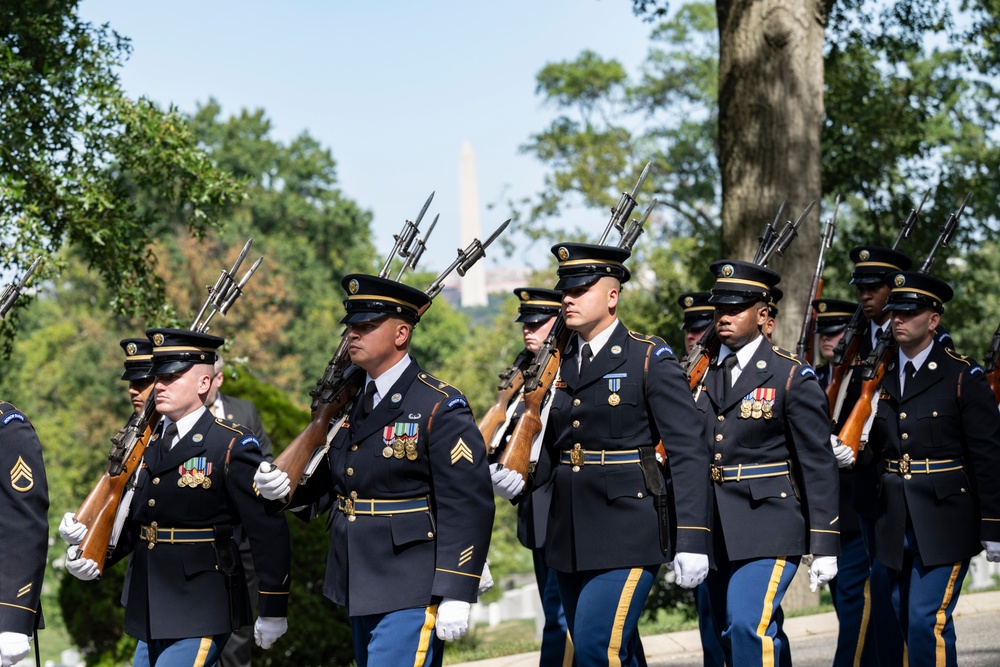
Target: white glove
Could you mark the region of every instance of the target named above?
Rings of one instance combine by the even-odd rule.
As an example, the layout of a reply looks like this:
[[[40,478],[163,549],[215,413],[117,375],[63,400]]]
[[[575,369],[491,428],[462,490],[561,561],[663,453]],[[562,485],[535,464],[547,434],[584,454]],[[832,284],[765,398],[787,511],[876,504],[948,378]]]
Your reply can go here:
[[[83,581],[89,581],[98,578],[101,573],[98,564],[93,560],[81,557],[77,545],[73,545],[68,548],[65,561],[66,569],[75,577]]]
[[[693,589],[703,582],[707,576],[709,568],[709,560],[707,555],[698,553],[678,552],[669,566],[675,573],[675,580],[678,585],[684,588]]]
[[[465,634],[468,628],[471,604],[466,602],[449,598],[445,598],[439,603],[436,624],[436,634],[438,638],[447,641],[457,640]]]
[[[261,496],[267,500],[279,500],[284,498],[288,494],[290,487],[290,482],[287,474],[266,461],[262,461],[254,475],[254,482]]]
[[[986,551],[986,558],[988,562],[1000,562],[1000,542],[988,541],[982,541],[982,545]]]
[[[849,468],[853,466],[855,461],[855,457],[852,449],[848,446],[843,444],[839,444],[837,435],[831,435],[830,438],[836,460],[840,468]]]
[[[492,577],[488,562],[485,562],[484,566],[477,590],[477,596],[480,596],[492,589],[494,586],[494,581]]]
[[[287,617],[258,617],[254,626],[254,636],[256,644],[265,650],[269,649],[288,629]]]
[[[520,473],[510,469],[502,468],[500,463],[495,463],[490,465],[491,480],[492,482],[494,493],[504,499],[510,500],[519,495],[524,488],[525,484],[524,480]]]
[[[837,562],[837,558],[833,556],[815,556],[809,570],[810,588],[810,592],[816,592],[820,586],[824,585],[837,575],[838,571]]]
[[[2,632],[0,635],[0,664],[4,667],[8,667],[18,662],[28,654],[30,647],[30,637],[24,634],[13,632]]]
[[[86,535],[88,530],[86,525],[77,521],[72,513],[66,512],[63,517],[58,528],[58,531],[61,538],[71,545],[76,545],[80,544]]]

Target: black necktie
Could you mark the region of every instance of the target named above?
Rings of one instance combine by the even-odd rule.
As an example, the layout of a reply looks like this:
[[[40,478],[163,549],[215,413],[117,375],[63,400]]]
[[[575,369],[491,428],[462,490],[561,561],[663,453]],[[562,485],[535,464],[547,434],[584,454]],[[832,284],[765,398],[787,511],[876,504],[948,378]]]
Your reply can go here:
[[[178,429],[175,422],[171,422],[165,429],[163,433],[162,440],[168,451],[172,448],[173,439],[178,435]]]
[[[377,391],[376,383],[373,380],[368,382],[364,395],[362,405],[361,420],[365,419],[374,410],[374,397]]]
[[[727,396],[732,388],[733,382],[733,370],[739,361],[735,353],[731,353],[723,360],[724,380],[724,386],[723,397]]]
[[[589,344],[585,343],[581,350],[580,374],[581,378],[589,365],[592,359],[592,351]]]
[[[907,361],[904,365],[904,370],[905,382],[903,387],[900,393],[901,397],[905,391],[910,385],[915,373],[915,367],[912,361]]]

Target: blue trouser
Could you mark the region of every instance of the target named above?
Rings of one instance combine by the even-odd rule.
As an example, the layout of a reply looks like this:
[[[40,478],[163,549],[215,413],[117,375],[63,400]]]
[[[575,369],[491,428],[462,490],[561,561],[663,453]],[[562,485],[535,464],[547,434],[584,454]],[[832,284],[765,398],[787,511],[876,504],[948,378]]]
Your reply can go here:
[[[871,569],[869,582],[872,620],[870,628],[879,664],[885,667],[893,667],[904,664],[904,642],[895,607],[892,601],[892,586],[890,582],[890,573],[887,567],[874,559],[875,547],[875,522],[859,514],[859,520],[862,530],[862,536],[869,555],[869,561]]]
[[[229,636],[229,632],[215,636],[175,639],[154,639],[147,642],[139,640],[132,661],[133,667],[210,667],[215,664]]]
[[[575,660],[577,667],[640,667],[645,664],[638,633],[638,622],[645,601],[651,589],[660,565],[622,569],[587,571],[575,573],[557,572],[558,585],[574,650]]]
[[[927,566],[923,563],[912,525],[908,519],[904,539],[903,565],[901,570],[889,570],[892,587],[892,597],[906,642],[907,667],[957,667],[956,637],[953,614],[969,564],[969,559],[939,566]]]
[[[436,637],[435,626],[437,615],[437,604],[426,607],[421,607],[380,614],[350,617],[355,655],[357,667],[410,666],[439,667],[442,663],[444,641]]]
[[[532,549],[534,571],[543,609],[544,621],[539,667],[567,667],[573,664],[573,646],[568,634],[568,628],[558,588],[556,572],[547,566],[544,559],[544,548]]]
[[[782,628],[783,616],[780,603],[797,570],[800,556],[784,558],[764,558],[729,562],[717,560],[717,570],[710,570],[707,578],[713,624],[719,632],[719,640],[726,657],[726,664],[749,667],[757,665],[791,667],[790,647]]]
[[[694,593],[699,624],[699,630],[703,651],[703,661],[704,667],[725,667],[725,654],[718,637],[718,633],[713,622],[711,611],[710,595],[707,583],[703,582],[697,586]]]
[[[878,667],[878,657],[870,630],[872,626],[870,580],[871,567],[867,550],[860,532],[841,533],[841,553],[838,559],[838,573],[830,583],[830,591],[839,626],[837,645],[832,667]]]

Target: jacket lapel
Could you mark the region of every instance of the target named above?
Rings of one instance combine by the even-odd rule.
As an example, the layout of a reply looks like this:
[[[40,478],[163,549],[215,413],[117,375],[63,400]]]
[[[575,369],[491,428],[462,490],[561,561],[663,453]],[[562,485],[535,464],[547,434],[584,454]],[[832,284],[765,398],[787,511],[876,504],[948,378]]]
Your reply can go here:
[[[943,349],[935,340],[931,351],[921,367],[916,372],[913,377],[907,381],[904,387],[904,395],[900,402],[904,403],[924,392],[943,378],[942,361]],[[894,373],[898,388],[898,365]],[[897,356],[897,365],[899,360]]]
[[[578,358],[580,347],[580,343],[579,336],[574,334],[568,343],[560,366],[559,379],[565,383],[567,392],[573,393],[580,382],[578,366],[579,362]]]

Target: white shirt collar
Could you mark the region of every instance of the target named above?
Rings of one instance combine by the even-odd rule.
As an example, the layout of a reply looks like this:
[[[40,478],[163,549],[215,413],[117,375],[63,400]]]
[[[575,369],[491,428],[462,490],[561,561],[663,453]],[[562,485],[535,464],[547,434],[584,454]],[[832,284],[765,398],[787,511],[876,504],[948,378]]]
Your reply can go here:
[[[373,406],[378,404],[400,377],[411,362],[410,356],[406,353],[400,361],[383,373],[377,378],[373,378],[366,373],[365,387],[369,381],[374,380],[376,387],[376,392],[373,402]]]
[[[884,323],[882,325],[878,325],[874,320],[870,320],[869,336],[873,349],[876,345],[878,340],[876,332],[880,330],[886,329],[890,324],[888,320]]]
[[[615,318],[611,325],[596,335],[589,341],[585,341],[578,335],[580,350],[584,344],[589,344],[594,359],[605,345],[606,345],[619,322],[618,318]]]
[[[735,352],[737,359],[737,365],[739,370],[744,369],[753,357],[764,338],[763,334],[760,334],[755,340],[745,345],[739,350]],[[734,353],[726,344],[721,344],[718,359],[718,365],[721,365],[723,361],[728,355]]]
[[[176,423],[178,434],[174,442],[168,443],[168,448],[172,448],[174,443],[185,437],[190,430],[191,430],[207,408],[202,406],[178,420]],[[168,427],[171,422],[167,417],[164,417],[164,430]]]
[[[908,358],[902,350],[899,351],[899,370],[901,375],[905,372],[904,369],[906,362],[909,361],[913,364],[915,371],[919,371],[929,355],[934,345],[933,341],[913,358]]]

